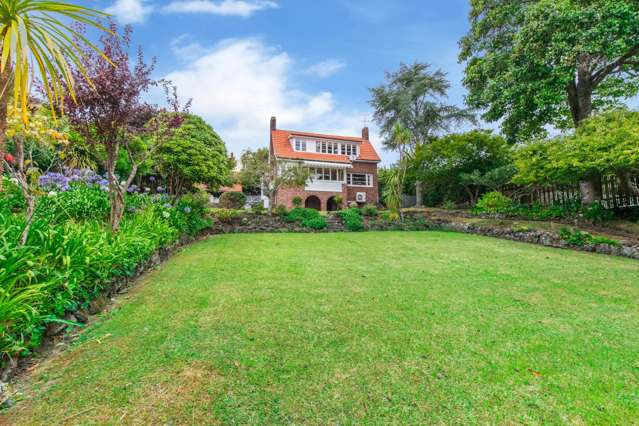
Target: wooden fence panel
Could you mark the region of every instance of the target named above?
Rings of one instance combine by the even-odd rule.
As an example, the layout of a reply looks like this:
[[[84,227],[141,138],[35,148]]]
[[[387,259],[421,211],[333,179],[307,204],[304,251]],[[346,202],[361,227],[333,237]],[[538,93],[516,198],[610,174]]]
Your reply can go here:
[[[564,204],[580,200],[580,190],[578,185],[558,185],[540,186],[529,188],[525,188],[510,184],[502,187],[502,192],[510,196],[517,197],[523,203],[531,204],[538,203],[543,205],[560,204]],[[620,208],[639,207],[639,197],[635,194],[630,194],[621,189],[619,179],[615,176],[607,176],[602,179],[602,203],[604,207],[612,209]],[[639,177],[633,177],[632,179],[637,186],[639,183]]]

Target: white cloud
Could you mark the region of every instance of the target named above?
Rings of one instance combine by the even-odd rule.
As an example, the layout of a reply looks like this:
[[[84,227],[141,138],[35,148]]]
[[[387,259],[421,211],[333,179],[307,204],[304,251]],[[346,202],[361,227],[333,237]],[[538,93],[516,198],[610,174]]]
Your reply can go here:
[[[335,59],[328,59],[312,65],[305,70],[305,73],[317,76],[321,78],[325,78],[330,76],[336,73],[342,69],[346,65],[343,61]]]
[[[165,76],[177,86],[181,98],[193,100],[192,110],[212,124],[226,142],[229,149],[239,155],[244,149],[268,146],[269,140],[268,132],[269,120],[272,115],[277,116],[279,128],[331,133],[356,136],[360,134],[363,118],[368,111],[353,111],[337,106],[332,92],[309,93],[298,88],[292,77],[295,73],[294,61],[287,53],[271,48],[258,39],[228,39],[208,49],[206,54],[201,54],[193,61]],[[177,51],[182,52],[178,46]]]
[[[153,9],[146,4],[146,0],[116,0],[114,4],[105,10],[108,13],[114,15],[115,18],[122,23],[126,24],[139,23],[143,22]]]
[[[175,13],[200,13],[213,14],[227,16],[235,16],[248,17],[257,12],[266,9],[278,8],[278,4],[274,1],[270,0],[224,0],[220,1],[204,0],[177,0],[170,3],[163,8],[164,12]]]
[[[170,41],[170,46],[171,50],[178,59],[185,61],[196,59],[210,52],[188,34],[184,34]]]

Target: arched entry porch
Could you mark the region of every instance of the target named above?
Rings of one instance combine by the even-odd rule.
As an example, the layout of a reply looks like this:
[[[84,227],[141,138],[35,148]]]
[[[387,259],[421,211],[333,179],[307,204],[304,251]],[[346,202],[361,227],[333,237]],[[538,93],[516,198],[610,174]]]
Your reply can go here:
[[[317,210],[321,210],[321,200],[316,196],[312,195],[308,197],[307,197],[305,201],[305,207]]]

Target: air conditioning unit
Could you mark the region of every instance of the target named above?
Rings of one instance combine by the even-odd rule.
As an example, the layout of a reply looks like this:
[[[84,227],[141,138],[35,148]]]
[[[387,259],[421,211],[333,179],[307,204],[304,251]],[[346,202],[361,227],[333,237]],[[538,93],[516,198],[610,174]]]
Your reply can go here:
[[[359,203],[365,203],[366,201],[366,193],[364,192],[357,192],[356,195],[356,201]]]

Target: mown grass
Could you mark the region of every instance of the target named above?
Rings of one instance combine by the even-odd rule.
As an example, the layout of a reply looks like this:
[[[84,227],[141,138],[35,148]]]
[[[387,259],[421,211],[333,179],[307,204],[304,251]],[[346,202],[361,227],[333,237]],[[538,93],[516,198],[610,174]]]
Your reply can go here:
[[[118,424],[267,424],[512,423],[630,423],[639,418],[639,265],[638,261],[540,247],[470,235],[436,232],[414,233],[370,233],[249,235],[216,236],[187,248],[145,279],[120,307],[88,330],[74,347],[47,362],[33,374],[25,390],[25,400],[5,415],[5,421],[17,424]]]

